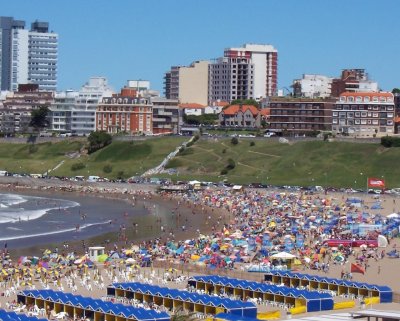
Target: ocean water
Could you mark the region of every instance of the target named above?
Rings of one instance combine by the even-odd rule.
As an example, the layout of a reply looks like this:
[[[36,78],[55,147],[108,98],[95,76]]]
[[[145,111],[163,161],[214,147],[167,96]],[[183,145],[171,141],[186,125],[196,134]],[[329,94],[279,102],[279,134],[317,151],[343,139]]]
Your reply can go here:
[[[33,245],[55,241],[79,240],[116,230],[122,225],[126,224],[127,216],[143,214],[143,210],[139,211],[125,202],[86,196],[45,194],[35,195],[33,193],[25,192],[20,194],[6,193],[0,193],[0,247],[8,245],[9,248],[18,247],[27,247]]]

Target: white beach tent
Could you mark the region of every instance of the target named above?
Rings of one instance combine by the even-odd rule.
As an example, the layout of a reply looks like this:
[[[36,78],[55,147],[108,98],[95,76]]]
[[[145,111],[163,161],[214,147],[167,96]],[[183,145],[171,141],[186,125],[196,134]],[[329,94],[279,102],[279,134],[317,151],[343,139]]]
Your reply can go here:
[[[287,260],[296,258],[296,256],[292,254],[285,252],[279,252],[279,253],[272,255],[271,258],[276,259],[285,259]]]

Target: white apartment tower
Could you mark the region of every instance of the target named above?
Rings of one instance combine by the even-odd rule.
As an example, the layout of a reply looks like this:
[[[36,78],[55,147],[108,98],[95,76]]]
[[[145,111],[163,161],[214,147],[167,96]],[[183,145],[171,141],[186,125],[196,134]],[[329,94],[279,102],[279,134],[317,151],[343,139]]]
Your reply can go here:
[[[277,51],[272,45],[252,44],[246,44],[242,47],[236,48],[227,48],[224,52],[224,57],[218,59],[209,65],[209,91],[208,104],[218,100],[229,101],[237,99],[254,99],[259,100],[263,98],[275,95],[277,88],[277,65],[278,55]]]
[[[58,37],[57,33],[49,32],[49,23],[36,21],[31,24],[31,30],[25,29],[25,22],[16,20],[11,17],[0,17],[0,48],[1,70],[0,86],[1,90],[17,90],[19,84],[25,84],[30,83],[39,85],[39,89],[43,91],[55,91],[57,86]]]

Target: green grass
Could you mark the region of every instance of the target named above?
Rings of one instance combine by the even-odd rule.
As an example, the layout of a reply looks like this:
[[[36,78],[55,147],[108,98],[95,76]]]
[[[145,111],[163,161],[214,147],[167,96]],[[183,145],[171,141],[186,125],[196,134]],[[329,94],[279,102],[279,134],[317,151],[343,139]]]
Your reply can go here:
[[[367,177],[384,177],[388,186],[400,186],[400,169],[397,165],[400,154],[400,148],[384,149],[378,144],[360,144],[340,142],[325,142],[321,141],[299,142],[289,145],[269,140],[255,140],[255,146],[250,146],[248,139],[244,140],[239,139],[239,145],[232,145],[229,139],[220,139],[217,141],[201,140],[191,147],[192,151],[188,154],[181,154],[173,160],[179,173],[176,177],[180,179],[195,178],[203,180],[220,181],[226,178],[231,182],[242,183],[249,183],[254,182],[278,185],[295,185],[308,186],[312,185],[345,186],[356,188],[366,188]],[[226,175],[221,176],[220,172],[227,165],[229,157],[235,161],[236,167]],[[225,149],[225,153],[221,152]]]
[[[76,141],[66,141],[58,143],[44,143],[32,145],[33,144],[0,144],[0,168],[11,172],[26,173],[43,173],[50,169],[54,168],[59,163],[66,158],[66,154],[79,151],[83,144],[82,142]]]
[[[120,172],[123,172],[123,177],[129,177],[142,174],[147,170],[157,166],[166,156],[188,138],[178,137],[165,137],[161,138],[155,138],[142,141],[124,142],[114,142],[108,146],[90,155],[83,157],[78,160],[74,159],[69,159],[57,170],[52,174],[60,176],[73,176],[80,175],[85,176],[94,175],[112,178],[116,178]],[[85,164],[85,168],[75,171],[71,171],[71,165],[77,162],[81,162]],[[107,165],[112,166],[112,173],[105,173],[103,169]]]
[[[400,148],[385,149],[380,144],[312,141],[289,144],[281,144],[275,140],[263,139],[254,139],[256,146],[250,146],[251,139],[239,139],[239,144],[231,145],[230,138],[216,140],[201,139],[171,160],[167,167],[178,169],[178,174],[171,176],[166,174],[157,176],[169,177],[175,180],[183,180],[198,179],[204,181],[221,181],[226,178],[233,183],[250,183],[254,182],[277,185],[298,185],[305,186],[316,185],[361,188],[366,188],[367,177],[385,177],[388,187],[400,187],[400,168],[397,164],[400,157]],[[50,174],[59,176],[94,175],[116,178],[123,171],[123,178],[138,175],[156,166],[174,149],[189,138],[181,137],[163,137],[131,142],[116,142],[90,155],[85,155],[71,160],[67,155],[80,150],[85,142],[68,140],[60,143],[51,143],[35,144],[34,150],[27,144],[0,144],[0,169],[13,172],[44,173],[64,160],[64,164]],[[236,166],[225,175],[220,175],[221,170],[227,166],[230,158],[234,161]],[[71,165],[81,162],[85,167],[75,171],[71,171]],[[104,173],[104,168],[108,165],[112,167],[112,173]]]

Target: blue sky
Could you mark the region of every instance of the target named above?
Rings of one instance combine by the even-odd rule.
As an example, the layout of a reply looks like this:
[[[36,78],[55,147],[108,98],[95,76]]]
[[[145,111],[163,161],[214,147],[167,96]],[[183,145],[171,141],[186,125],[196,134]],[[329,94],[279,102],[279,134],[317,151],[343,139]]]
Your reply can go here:
[[[394,87],[400,87],[400,42],[398,38],[400,27],[399,17],[400,1],[395,0],[229,0],[29,0],[3,0],[1,4],[0,14],[24,20],[29,24],[36,19],[50,22],[50,29],[59,34],[59,89],[77,89],[92,76],[106,76],[116,91],[130,79],[143,79],[150,80],[153,88],[162,91],[164,73],[173,65],[186,65],[196,60],[217,58],[223,54],[224,48],[240,46],[245,43],[262,43],[274,45],[278,50],[278,68],[279,88],[290,86],[293,79],[300,78],[303,73],[315,73],[338,77],[342,68],[365,68],[372,79],[377,80],[382,90],[390,90]]]

